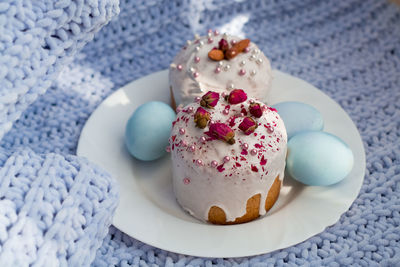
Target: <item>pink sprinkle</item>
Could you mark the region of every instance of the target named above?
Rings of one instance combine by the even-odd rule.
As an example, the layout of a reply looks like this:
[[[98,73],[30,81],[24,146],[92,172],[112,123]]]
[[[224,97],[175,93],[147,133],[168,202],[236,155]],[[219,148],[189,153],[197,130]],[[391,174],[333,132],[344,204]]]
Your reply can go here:
[[[221,68],[219,67],[218,66],[215,70],[215,73],[220,73],[221,72]]]
[[[246,143],[243,143],[241,147],[243,147],[241,148],[247,150],[249,147],[250,146]]]
[[[208,43],[213,43],[213,39],[212,38],[208,38]]]
[[[196,56],[194,59],[195,63],[201,62],[200,61],[200,57]]]
[[[203,164],[202,160],[201,159],[197,159],[196,162],[197,167],[198,166],[202,166]]]
[[[240,73],[238,74],[242,76],[246,74],[246,71],[243,69],[242,68],[239,72]]]
[[[199,75],[199,73],[198,72],[194,72],[193,75],[196,79]]]
[[[190,152],[194,152],[196,148],[195,147],[194,145],[190,145],[192,146],[188,146],[190,147],[188,148]]]
[[[192,106],[188,108],[187,111],[188,113],[192,113],[194,109]]]
[[[236,40],[232,40],[231,43],[233,45],[234,45],[238,42]]]
[[[199,138],[199,139],[201,143],[205,143],[206,142],[206,138],[203,136]]]
[[[201,98],[201,97],[198,96],[194,98],[194,102],[200,102]]]
[[[179,134],[182,135],[184,135],[186,131],[185,130],[184,128],[180,128],[179,130]]]
[[[214,33],[215,36],[219,35],[219,31],[217,30],[215,30]]]
[[[211,161],[211,167],[216,168],[218,166],[218,162],[216,160],[212,160],[214,161]]]
[[[218,166],[217,169],[219,172],[222,172],[226,169],[222,167],[225,165],[224,164],[222,164]]]
[[[177,64],[177,68],[180,72],[183,68],[181,64],[180,63],[178,66]]]
[[[249,46],[248,48],[247,46],[244,50],[245,53],[248,53],[250,50]]]
[[[190,178],[187,177],[183,179],[183,183],[186,185],[190,184]]]
[[[182,111],[182,107],[178,106],[176,109],[176,113],[178,113]]]
[[[230,161],[230,157],[229,156],[225,156],[223,160],[224,160],[225,163]]]
[[[252,149],[250,152],[252,156],[253,154],[253,156],[257,155],[257,150],[256,149]]]
[[[250,99],[249,103],[252,104],[256,103],[255,102],[255,100],[254,99]]]
[[[254,172],[258,172],[258,168],[256,166],[252,165],[251,166],[251,170]]]
[[[265,147],[261,144],[256,143],[254,146],[257,148],[262,148]]]
[[[229,110],[227,109],[225,109],[221,112],[225,115],[228,115],[229,114]]]
[[[166,152],[169,153],[171,152],[171,150],[170,146],[167,146],[165,149]]]
[[[267,129],[268,133],[273,133],[274,132],[274,128],[272,126],[268,126]]]
[[[263,155],[260,162],[260,165],[264,165],[268,162],[267,161],[264,157],[264,155]]]

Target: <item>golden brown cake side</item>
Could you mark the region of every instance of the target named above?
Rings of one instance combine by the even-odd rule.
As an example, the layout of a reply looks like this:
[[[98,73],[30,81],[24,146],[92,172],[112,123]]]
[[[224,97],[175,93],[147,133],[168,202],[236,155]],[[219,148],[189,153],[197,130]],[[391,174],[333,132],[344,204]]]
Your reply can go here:
[[[221,208],[216,206],[212,206],[208,214],[208,221],[214,224],[227,225],[237,224],[244,223],[251,221],[259,217],[259,210],[260,204],[261,194],[256,194],[247,200],[246,211],[244,215],[240,217],[235,219],[235,221],[231,222],[227,222],[225,212]],[[265,209],[267,212],[271,209],[278,199],[281,187],[281,182],[279,179],[279,175],[275,179],[273,184],[269,190],[267,196],[265,203]]]

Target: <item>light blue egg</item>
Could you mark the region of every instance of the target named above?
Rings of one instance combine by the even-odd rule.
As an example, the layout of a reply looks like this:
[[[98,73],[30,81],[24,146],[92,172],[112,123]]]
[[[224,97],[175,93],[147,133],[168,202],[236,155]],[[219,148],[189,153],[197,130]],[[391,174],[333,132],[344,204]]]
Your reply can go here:
[[[329,133],[317,131],[307,131],[295,135],[288,143],[288,154],[286,164],[287,171],[293,178],[307,185],[324,186],[331,185],[337,183],[346,177],[350,172],[353,166],[354,157],[352,152],[348,145],[339,138]]]
[[[128,121],[126,125],[125,134],[125,143],[131,155],[140,160],[149,161],[157,159],[161,157],[166,153],[165,149],[168,144],[172,123],[175,119],[176,115],[172,108],[168,105],[162,102],[153,101],[144,104],[137,108]]]
[[[324,125],[323,117],[319,111],[313,107],[307,104],[299,102],[283,102],[275,104],[271,107],[277,109],[278,113],[284,122],[289,139],[298,133],[309,130],[314,131],[320,131],[323,129]]]

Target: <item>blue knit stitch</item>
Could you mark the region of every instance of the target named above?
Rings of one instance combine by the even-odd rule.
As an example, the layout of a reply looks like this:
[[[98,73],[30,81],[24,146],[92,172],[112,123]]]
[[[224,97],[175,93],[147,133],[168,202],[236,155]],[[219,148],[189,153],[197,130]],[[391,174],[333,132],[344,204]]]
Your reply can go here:
[[[93,262],[92,266],[129,266],[134,265],[199,266],[398,266],[400,259],[400,24],[400,7],[383,0],[319,1],[312,0],[225,1],[162,1],[121,1],[119,16],[101,30],[79,54],[75,53],[87,40],[74,30],[76,25],[82,26],[98,14],[107,19],[116,12],[115,1],[94,0],[90,1],[59,1],[59,3],[74,3],[83,10],[90,10],[93,15],[80,20],[81,12],[67,11],[67,4],[61,8],[71,17],[52,21],[53,28],[46,26],[45,13],[51,20],[59,8],[48,3],[26,6],[24,14],[14,16],[7,3],[0,3],[0,16],[5,12],[14,20],[7,23],[0,19],[0,50],[3,55],[7,46],[7,59],[0,58],[0,132],[4,133],[13,126],[0,142],[0,164],[13,169],[13,157],[25,158],[21,164],[40,180],[45,180],[46,167],[32,162],[43,162],[56,156],[52,152],[62,155],[57,157],[59,174],[69,172],[65,166],[92,166],[78,157],[70,160],[68,154],[74,154],[81,129],[91,113],[104,98],[129,81],[167,67],[184,42],[196,33],[205,33],[208,28],[228,29],[233,33],[243,33],[258,45],[271,60],[273,67],[311,82],[334,99],[348,112],[360,131],[367,155],[367,167],[365,180],[358,198],[338,222],[321,233],[297,245],[260,256],[234,259],[208,259],[186,256],[157,249],[129,237],[111,226]],[[23,53],[13,39],[3,39],[2,33],[13,27],[20,27],[21,20],[32,29],[41,29]],[[20,198],[0,198],[0,242],[7,233],[1,222],[17,218],[19,210],[13,208],[28,205]],[[66,49],[51,62],[52,55],[58,55],[56,47],[50,47],[51,54],[43,54],[41,46],[57,23],[68,26],[68,35],[60,38],[57,45]],[[38,71],[33,76],[36,82],[32,87],[20,76],[23,64]],[[28,234],[33,235],[43,227],[52,223],[45,220],[33,223]],[[92,228],[103,236],[105,223],[101,224],[96,222]],[[108,176],[99,171],[90,176],[93,182]],[[44,62],[32,60],[34,51],[39,50]],[[115,194],[102,192],[101,196],[108,196],[115,203]],[[20,59],[20,64],[13,63],[12,52]],[[74,196],[84,204],[92,195],[80,198]],[[107,210],[104,205],[95,210],[103,214]],[[72,45],[70,51],[66,48],[71,41],[82,45]],[[76,54],[74,61],[66,65],[67,59]],[[57,80],[54,74],[65,65]],[[82,167],[81,175],[87,175],[88,169]],[[28,147],[33,151],[25,152],[20,147]],[[1,174],[0,185],[7,176]],[[35,46],[35,38],[43,41]],[[47,68],[44,75],[37,70]],[[12,92],[18,93],[18,101]],[[22,39],[27,38],[21,30]],[[15,188],[24,187],[16,183]],[[33,102],[47,88],[46,92]],[[88,254],[94,253],[96,246]],[[89,258],[83,263],[89,264]],[[60,254],[59,261],[64,261]],[[102,8],[108,4],[110,8]]]
[[[117,205],[117,187],[114,180],[97,167],[83,159],[72,156],[65,157],[52,153],[44,155],[39,155],[28,149],[15,151],[4,163],[0,170],[0,260],[1,266],[28,266],[32,264],[36,266],[87,266],[94,260],[95,254],[107,232],[107,227],[111,224],[112,214]]]

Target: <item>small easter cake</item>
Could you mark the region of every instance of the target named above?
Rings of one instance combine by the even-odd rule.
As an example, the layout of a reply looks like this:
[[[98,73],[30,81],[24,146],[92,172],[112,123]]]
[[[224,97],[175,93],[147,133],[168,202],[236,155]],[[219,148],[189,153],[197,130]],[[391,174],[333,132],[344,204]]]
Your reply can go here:
[[[252,98],[248,98],[246,93],[240,89],[233,89],[230,93],[210,91],[206,93],[201,97],[197,97],[188,105],[178,112],[177,117],[173,124],[168,149],[171,153],[173,173],[173,182],[174,192],[178,202],[185,210],[198,219],[216,224],[234,224],[247,222],[253,220],[269,211],[278,198],[284,176],[285,160],[287,149],[287,135],[283,121],[275,110]]]
[[[248,39],[241,39],[237,37],[209,30],[208,35],[201,37],[196,35],[194,40],[189,40],[182,50],[178,53],[170,66],[169,73],[169,81],[172,104],[173,108],[179,105],[185,106],[191,102],[195,96],[200,96],[210,90],[218,92],[231,91],[235,88],[242,88],[249,96],[265,101],[271,86],[272,76],[270,62],[255,44]]]

